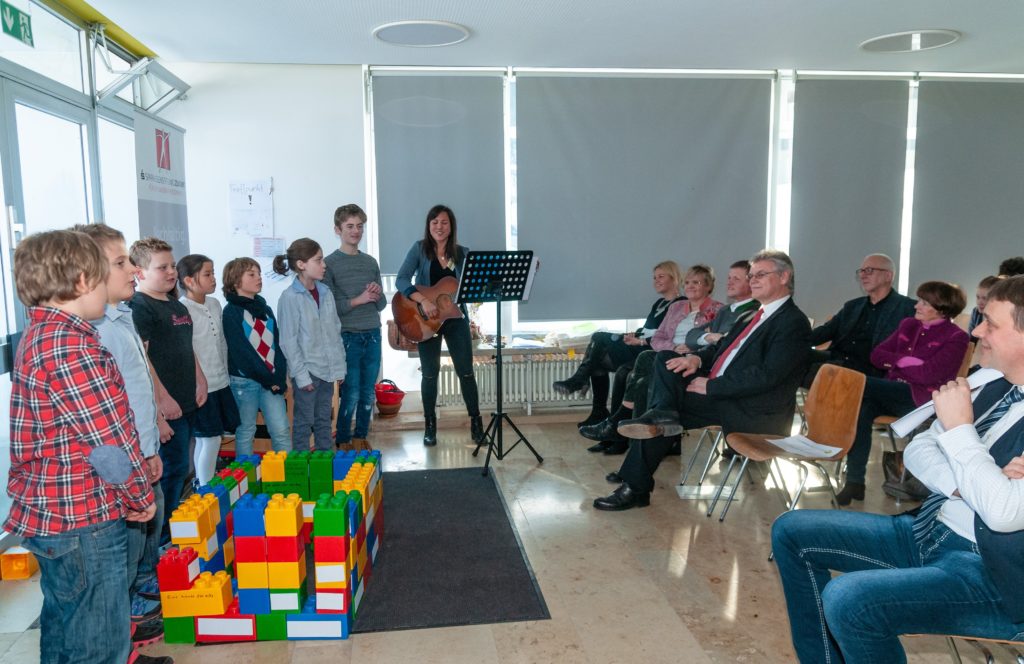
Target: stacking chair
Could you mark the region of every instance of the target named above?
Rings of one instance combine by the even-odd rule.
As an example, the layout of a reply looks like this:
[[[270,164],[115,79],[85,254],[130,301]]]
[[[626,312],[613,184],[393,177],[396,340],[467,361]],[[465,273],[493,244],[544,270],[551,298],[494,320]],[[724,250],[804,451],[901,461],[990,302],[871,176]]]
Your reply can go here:
[[[862,373],[832,365],[823,365],[818,373],[808,393],[805,406],[807,421],[807,438],[815,442],[840,448],[839,452],[829,458],[807,457],[792,454],[772,444],[770,440],[783,438],[777,435],[749,433],[731,433],[726,435],[726,442],[738,453],[731,460],[707,514],[711,516],[737,461],[741,459],[739,471],[719,520],[723,521],[750,461],[771,463],[780,458],[797,463],[801,471],[800,483],[795,494],[788,504],[788,509],[794,509],[802,494],[809,474],[809,466],[818,469],[832,497],[833,505],[837,506],[835,488],[823,463],[840,461],[846,456],[853,443],[866,378]]]
[[[1012,661],[1018,664],[1024,664],[1024,655],[1021,651],[1024,646],[1023,642],[954,635],[940,635],[945,639],[952,661],[956,664],[961,664],[962,660],[956,645],[956,638],[964,641],[974,647],[984,657],[986,664],[993,664],[997,661],[990,646],[997,645],[1007,652],[1009,658],[1002,661]],[[908,634],[907,637],[931,636],[935,635],[915,634]]]

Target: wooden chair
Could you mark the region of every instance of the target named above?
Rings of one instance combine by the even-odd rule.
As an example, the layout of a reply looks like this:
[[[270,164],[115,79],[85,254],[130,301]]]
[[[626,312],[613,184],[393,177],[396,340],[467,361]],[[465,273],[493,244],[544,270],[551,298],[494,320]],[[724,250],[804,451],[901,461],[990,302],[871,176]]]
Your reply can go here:
[[[823,365],[812,384],[806,400],[807,438],[815,442],[841,448],[838,453],[828,458],[802,456],[789,453],[769,442],[783,437],[778,435],[747,433],[729,433],[725,441],[738,453],[730,462],[708,513],[710,517],[738,459],[741,459],[739,471],[719,520],[723,521],[750,461],[771,463],[780,458],[797,463],[801,469],[801,482],[787,509],[794,509],[803,493],[810,467],[818,469],[832,497],[833,505],[836,505],[835,487],[822,463],[839,461],[845,457],[853,443],[866,377],[862,373],[833,365]]]
[[[1024,642],[955,635],[937,635],[945,639],[952,661],[956,664],[963,664],[956,643],[956,638],[964,641],[979,651],[985,659],[986,664],[993,664],[997,661],[992,651],[991,646],[995,645],[1008,652],[1012,660],[1020,664],[1024,664],[1024,656],[1020,649],[1024,647]],[[937,636],[924,634],[909,634],[903,636],[912,637]]]

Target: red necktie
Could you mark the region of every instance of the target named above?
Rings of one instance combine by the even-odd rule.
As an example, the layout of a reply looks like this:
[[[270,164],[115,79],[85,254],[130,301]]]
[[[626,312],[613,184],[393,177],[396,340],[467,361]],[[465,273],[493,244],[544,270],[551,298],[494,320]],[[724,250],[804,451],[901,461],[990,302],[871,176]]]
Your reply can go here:
[[[709,378],[716,378],[720,374],[722,367],[729,356],[752,331],[762,317],[764,309],[760,308],[744,329],[733,341],[724,352],[719,355],[712,367]]]

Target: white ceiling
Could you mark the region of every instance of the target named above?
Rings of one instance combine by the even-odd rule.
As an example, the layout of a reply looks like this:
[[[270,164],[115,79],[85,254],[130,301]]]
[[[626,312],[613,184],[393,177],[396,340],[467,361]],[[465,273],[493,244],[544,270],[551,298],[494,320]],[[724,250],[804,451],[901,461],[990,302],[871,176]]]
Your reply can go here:
[[[156,2],[133,0],[92,0],[93,6],[168,61],[208,61],[215,62],[467,66],[798,69],[1024,73],[1024,2],[1019,0],[621,0],[246,0],[227,2],[223,0]],[[395,47],[376,40],[371,29],[384,23],[412,19],[444,20],[463,24],[471,30],[471,37],[460,45],[438,48]],[[859,42],[878,35],[921,28],[949,28],[964,33],[960,42],[942,49],[897,55],[870,54],[858,50]]]

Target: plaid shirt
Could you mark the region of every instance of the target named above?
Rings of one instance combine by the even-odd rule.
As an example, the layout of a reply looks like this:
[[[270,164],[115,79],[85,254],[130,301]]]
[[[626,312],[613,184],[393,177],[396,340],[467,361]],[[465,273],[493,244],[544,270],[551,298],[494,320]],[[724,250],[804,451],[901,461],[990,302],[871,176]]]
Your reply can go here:
[[[34,307],[29,309],[30,324],[19,345],[11,380],[11,465],[7,489],[14,502],[3,528],[21,537],[52,535],[125,516],[124,509],[143,510],[155,500],[142,467],[139,443],[120,373],[111,355],[100,344],[97,330],[83,319],[54,308]],[[101,480],[86,458],[92,448],[112,444],[127,450],[133,469],[126,483],[114,485]]]

